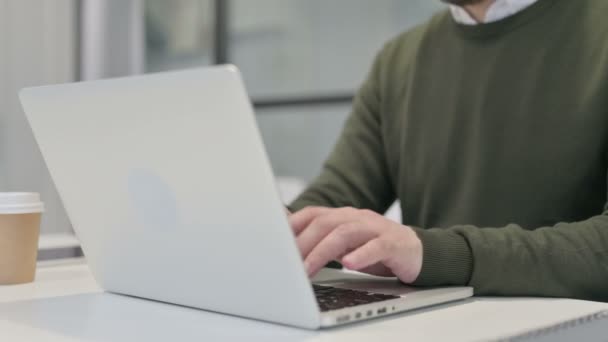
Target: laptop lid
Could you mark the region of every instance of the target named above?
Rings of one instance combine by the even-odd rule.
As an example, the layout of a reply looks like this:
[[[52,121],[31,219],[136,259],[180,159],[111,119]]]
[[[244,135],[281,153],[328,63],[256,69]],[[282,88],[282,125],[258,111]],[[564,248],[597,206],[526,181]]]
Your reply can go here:
[[[234,66],[214,67],[80,83],[22,89],[20,96],[26,115],[95,278],[108,291],[236,315],[315,329],[320,324],[319,311],[280,200],[251,106],[238,71]]]

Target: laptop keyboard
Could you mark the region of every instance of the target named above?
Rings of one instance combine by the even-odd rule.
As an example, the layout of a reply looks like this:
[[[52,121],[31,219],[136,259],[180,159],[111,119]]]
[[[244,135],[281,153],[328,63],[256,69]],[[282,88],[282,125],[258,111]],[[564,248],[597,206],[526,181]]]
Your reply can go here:
[[[313,284],[313,288],[320,308],[322,312],[356,306],[400,298],[397,296],[374,293],[363,291],[337,288],[333,287],[317,285]]]

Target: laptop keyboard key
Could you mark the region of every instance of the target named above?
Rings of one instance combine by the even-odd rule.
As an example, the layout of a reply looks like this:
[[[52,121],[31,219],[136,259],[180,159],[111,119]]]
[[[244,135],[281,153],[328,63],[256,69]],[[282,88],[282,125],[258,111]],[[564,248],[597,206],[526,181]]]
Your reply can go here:
[[[364,291],[336,288],[337,287],[324,286],[313,284],[313,288],[321,311],[327,311],[340,309],[354,306],[367,304],[400,298],[399,296],[388,295]]]

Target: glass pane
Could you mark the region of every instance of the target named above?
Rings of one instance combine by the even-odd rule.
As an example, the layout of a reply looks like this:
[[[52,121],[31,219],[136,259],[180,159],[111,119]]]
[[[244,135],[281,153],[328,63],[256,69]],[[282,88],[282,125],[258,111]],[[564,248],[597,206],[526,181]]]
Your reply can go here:
[[[276,97],[290,95],[336,93],[349,93],[356,89],[370,68],[374,56],[385,42],[399,33],[425,20],[437,10],[445,8],[445,4],[438,0],[294,0],[232,0],[230,8],[230,26],[229,49],[232,60],[242,71],[252,97]]]
[[[146,0],[145,5],[146,60],[146,71],[158,71],[185,68],[211,64],[213,57],[214,21],[213,0]]]
[[[257,110],[257,121],[272,165],[276,176],[281,177],[294,177],[307,182],[315,178],[318,174],[323,163],[334,146],[346,118],[351,109],[350,103],[346,105],[296,107],[285,107]]]

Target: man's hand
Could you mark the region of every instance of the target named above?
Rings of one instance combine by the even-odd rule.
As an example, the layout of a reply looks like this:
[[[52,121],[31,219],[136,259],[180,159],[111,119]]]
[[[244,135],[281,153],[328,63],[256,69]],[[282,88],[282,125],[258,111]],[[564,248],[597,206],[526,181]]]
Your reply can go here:
[[[330,261],[336,260],[342,263],[346,268],[380,276],[395,276],[405,283],[412,283],[419,275],[422,265],[422,245],[420,240],[411,228],[392,221],[370,210],[361,210],[353,208],[338,208],[308,207],[289,216],[289,222],[297,238],[297,243],[304,260],[305,266],[309,276],[313,276]]]

